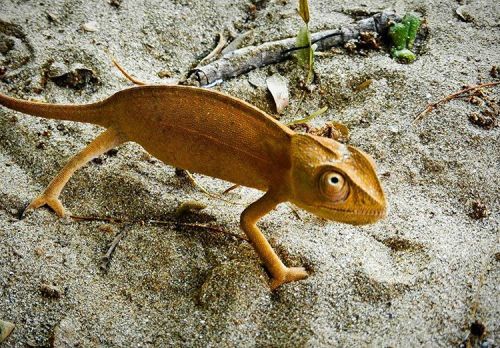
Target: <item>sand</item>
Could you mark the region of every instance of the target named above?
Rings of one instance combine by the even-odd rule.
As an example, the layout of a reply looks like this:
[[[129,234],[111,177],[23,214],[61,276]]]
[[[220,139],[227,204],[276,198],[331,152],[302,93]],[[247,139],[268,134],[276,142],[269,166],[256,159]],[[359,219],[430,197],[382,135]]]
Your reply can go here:
[[[265,86],[265,78],[277,72],[289,80],[291,100],[282,120],[305,115],[325,105],[330,109],[311,123],[319,127],[330,121],[342,122],[351,130],[351,143],[374,155],[389,204],[388,218],[374,225],[359,227],[323,221],[301,210],[298,219],[288,205],[281,205],[262,220],[261,226],[288,265],[305,265],[312,271],[309,279],[285,285],[272,294],[267,285],[269,279],[248,242],[222,232],[170,224],[160,225],[59,219],[47,209],[39,209],[20,221],[17,212],[43,189],[69,158],[101,131],[96,126],[39,119],[0,108],[0,319],[17,325],[3,346],[151,347],[156,346],[222,347],[459,346],[476,320],[485,326],[484,345],[498,344],[500,308],[499,286],[500,128],[484,129],[469,122],[469,115],[485,109],[462,98],[441,106],[415,125],[411,122],[426,105],[471,84],[494,81],[489,71],[500,62],[500,5],[494,0],[475,1],[460,8],[463,20],[454,11],[461,5],[455,1],[319,1],[311,2],[311,30],[323,30],[353,22],[352,9],[378,10],[418,11],[425,17],[428,34],[420,44],[419,58],[412,64],[398,64],[384,50],[350,54],[342,49],[316,59],[317,88],[300,103],[299,80],[304,74],[294,61],[275,64],[227,81],[216,87],[274,114],[273,102]],[[7,70],[0,83],[1,91],[15,97],[61,103],[84,103],[99,100],[131,85],[111,65],[107,50],[138,78],[155,84],[169,81],[157,75],[181,78],[215,47],[219,30],[236,33],[255,30],[245,44],[256,44],[295,35],[301,24],[293,1],[257,1],[253,10],[246,1],[122,1],[118,8],[107,1],[0,1],[0,42],[5,46],[0,62]],[[209,223],[237,235],[240,211],[262,193],[242,187],[226,196],[237,205],[208,197],[132,143],[78,171],[63,191],[62,201],[73,214],[84,216],[113,216],[135,221],[172,220],[177,206],[187,200],[197,200],[209,206],[200,213],[186,217],[183,221]],[[80,91],[58,85],[50,78],[71,69],[86,69],[86,82]],[[101,270],[101,259],[117,234],[124,234],[105,272]],[[221,192],[231,184],[195,174],[196,179],[212,192]],[[479,201],[490,211],[484,218],[471,217],[474,201]],[[353,87],[370,78],[373,83],[357,93]],[[498,103],[499,88],[486,90]]]

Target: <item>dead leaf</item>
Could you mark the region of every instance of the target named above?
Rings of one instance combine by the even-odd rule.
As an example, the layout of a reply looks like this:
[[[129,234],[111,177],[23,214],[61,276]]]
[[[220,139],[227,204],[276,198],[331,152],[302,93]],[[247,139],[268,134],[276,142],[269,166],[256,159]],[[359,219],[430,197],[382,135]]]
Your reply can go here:
[[[307,25],[310,19],[310,16],[308,0],[299,0],[299,8],[298,10],[299,14],[302,18]]]
[[[267,86],[272,95],[276,105],[277,114],[278,112],[280,115],[289,104],[289,93],[286,78],[278,74],[274,74],[266,80]]]
[[[0,343],[4,341],[10,334],[13,330],[15,326],[13,323],[1,320],[0,321]]]

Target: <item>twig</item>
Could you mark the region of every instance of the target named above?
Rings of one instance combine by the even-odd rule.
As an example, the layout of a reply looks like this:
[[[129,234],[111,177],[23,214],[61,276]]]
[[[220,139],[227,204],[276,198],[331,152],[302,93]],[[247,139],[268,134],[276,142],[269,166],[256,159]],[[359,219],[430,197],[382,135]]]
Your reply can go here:
[[[75,220],[80,221],[99,221],[103,222],[116,223],[116,224],[121,223],[130,222],[123,219],[111,217],[100,217],[86,216],[70,215],[69,217]]]
[[[155,225],[180,226],[193,227],[205,229],[211,231],[220,232],[224,234],[230,235],[239,239],[247,241],[249,240],[247,238],[212,225],[208,224],[182,222],[171,220],[131,220],[119,218],[111,217],[80,216],[74,215],[70,215],[70,219],[71,218],[78,221],[98,221],[119,224],[123,223],[132,224],[138,224],[142,225],[146,224]]]
[[[120,232],[117,235],[114,239],[105,255],[102,257],[101,262],[100,268],[103,272],[108,270],[112,255],[114,252],[119,243],[124,237],[126,233],[126,229],[125,229]]]
[[[124,76],[125,77],[133,83],[137,85],[148,85],[148,83],[141,81],[130,75],[118,62],[110,52],[107,52],[111,59],[113,64]]]
[[[478,89],[492,87],[500,84],[500,81],[494,82],[484,83],[472,86],[467,87],[457,92],[451,94],[447,96],[436,102],[428,104],[426,108],[422,112],[418,114],[416,118],[414,119],[413,124],[415,124],[425,116],[429,113],[435,109],[441,104],[445,103],[457,98],[462,97],[462,95],[468,92],[473,91]]]
[[[302,219],[298,212],[292,204],[288,204],[289,207],[293,213],[299,221],[302,221]]]
[[[225,195],[237,188],[241,186],[237,184],[236,184],[234,185],[233,185],[227,189],[222,192],[222,195]]]
[[[215,48],[205,57],[199,62],[198,66],[200,66],[214,57],[220,53],[226,44],[227,40],[224,35],[224,31],[222,29],[219,34],[219,41]]]
[[[225,54],[219,59],[212,62],[204,66],[195,68],[191,73],[189,78],[193,84],[197,84],[203,86],[221,79],[223,80],[240,75],[257,68],[282,61],[291,57],[293,51],[297,50],[295,38],[288,38],[282,40],[267,42],[258,46],[250,46],[235,50]],[[388,12],[381,12],[373,16],[359,21],[352,25],[336,29],[323,31],[312,34],[312,43],[317,45],[316,51],[324,51],[336,46],[340,46],[352,40],[359,40],[361,33],[368,32],[376,33],[381,36],[384,36],[391,22],[400,20],[394,13]]]

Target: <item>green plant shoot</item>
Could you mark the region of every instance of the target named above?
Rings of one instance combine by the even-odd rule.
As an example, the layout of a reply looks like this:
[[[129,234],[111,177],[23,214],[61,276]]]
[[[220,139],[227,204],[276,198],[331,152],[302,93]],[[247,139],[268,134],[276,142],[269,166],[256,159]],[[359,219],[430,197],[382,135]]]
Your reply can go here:
[[[296,47],[306,47],[297,51],[295,55],[300,65],[308,68],[308,74],[306,80],[306,84],[310,84],[312,82],[313,78],[314,52],[312,46],[311,40],[311,36],[308,25],[310,18],[309,7],[308,0],[299,0],[299,5],[298,12],[305,24],[299,31],[296,38]]]
[[[417,33],[421,23],[421,19],[418,15],[411,13],[407,13],[400,23],[393,24],[389,29],[389,36],[392,42],[391,53],[392,57],[405,62],[410,63],[416,59],[416,55],[412,51]]]
[[[308,122],[324,113],[328,110],[328,107],[326,106],[324,107],[319,109],[312,113],[306,117],[302,119],[297,120],[287,123],[288,126],[292,125],[303,124]]]

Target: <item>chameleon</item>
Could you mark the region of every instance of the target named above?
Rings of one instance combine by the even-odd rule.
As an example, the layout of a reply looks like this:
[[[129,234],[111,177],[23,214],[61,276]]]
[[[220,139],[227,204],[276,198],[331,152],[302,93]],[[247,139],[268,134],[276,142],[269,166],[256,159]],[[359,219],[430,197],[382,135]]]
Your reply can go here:
[[[47,205],[60,217],[66,216],[65,209],[59,197],[65,185],[76,171],[94,158],[126,142],[136,142],[152,155],[166,164],[260,190],[265,192],[260,198],[245,208],[240,217],[240,225],[270,275],[270,288],[274,290],[285,283],[305,279],[309,272],[303,267],[286,267],[256,223],[279,204],[287,201],[321,218],[356,225],[372,223],[386,216],[387,201],[376,173],[375,163],[370,156],[358,148],[340,143],[332,139],[295,132],[256,107],[240,99],[220,92],[192,86],[172,85],[142,85],[124,89],[101,101],[89,104],[53,104],[21,100],[0,93],[0,105],[22,113],[44,118],[96,124],[106,129],[68,162],[40,195],[32,200],[26,210],[31,210]]]

